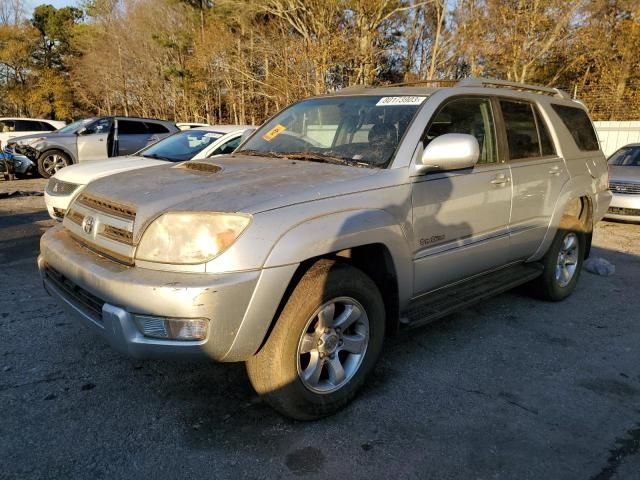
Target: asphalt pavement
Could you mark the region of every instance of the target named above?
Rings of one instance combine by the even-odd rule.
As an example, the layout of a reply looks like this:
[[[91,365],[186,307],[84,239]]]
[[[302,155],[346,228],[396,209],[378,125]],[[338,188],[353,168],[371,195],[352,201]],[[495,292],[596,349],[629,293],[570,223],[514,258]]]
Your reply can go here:
[[[563,303],[545,303],[530,297],[524,289],[495,297],[424,328],[399,335],[387,342],[380,362],[368,385],[348,408],[333,417],[310,423],[290,421],[275,413],[252,392],[242,364],[132,360],[110,349],[99,337],[65,316],[43,289],[35,265],[40,234],[54,223],[47,217],[42,196],[1,195],[0,200],[0,473],[2,479],[198,478],[217,479],[259,478],[438,479],[640,479],[640,225],[601,222],[595,231],[592,255],[614,263],[616,274],[606,278],[583,272],[576,292]],[[42,190],[43,180],[0,182],[0,192]]]

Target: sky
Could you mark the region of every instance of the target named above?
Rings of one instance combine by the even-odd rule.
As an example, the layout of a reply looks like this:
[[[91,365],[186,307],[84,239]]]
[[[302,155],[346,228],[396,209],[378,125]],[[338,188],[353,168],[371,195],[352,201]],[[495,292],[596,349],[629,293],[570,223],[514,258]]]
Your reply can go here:
[[[50,4],[58,8],[66,6],[78,5],[78,1],[74,0],[30,0],[26,3],[28,3],[30,8],[28,10],[32,11],[35,6],[43,4]]]

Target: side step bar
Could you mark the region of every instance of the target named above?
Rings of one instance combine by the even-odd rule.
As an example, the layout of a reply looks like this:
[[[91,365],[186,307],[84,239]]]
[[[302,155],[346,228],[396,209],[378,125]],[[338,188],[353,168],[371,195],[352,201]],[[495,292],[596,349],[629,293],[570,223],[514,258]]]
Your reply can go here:
[[[482,300],[504,292],[534,279],[542,274],[542,264],[532,263],[530,264],[518,264],[502,268],[498,270],[476,276],[470,279],[434,291],[412,300],[401,317],[401,329],[412,328],[424,325]]]

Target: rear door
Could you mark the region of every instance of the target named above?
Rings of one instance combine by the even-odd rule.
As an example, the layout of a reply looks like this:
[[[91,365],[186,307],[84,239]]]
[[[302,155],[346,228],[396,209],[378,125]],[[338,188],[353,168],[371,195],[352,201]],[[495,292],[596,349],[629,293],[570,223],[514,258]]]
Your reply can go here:
[[[149,133],[149,136],[147,140],[147,145],[150,145],[160,140],[165,138],[171,134],[170,130],[164,125],[156,122],[146,121],[145,124]]]
[[[151,143],[152,134],[147,127],[144,121],[132,119],[117,119],[117,128],[118,156],[130,155],[138,151]]]
[[[412,191],[414,238],[414,294],[418,295],[470,276],[506,264],[509,256],[509,240],[508,229],[511,200],[510,170],[499,153],[492,101],[487,97],[459,97],[444,102],[434,116],[423,137],[423,142],[425,146],[437,136],[449,133],[461,133],[473,135],[478,141],[480,148],[480,161],[472,168],[443,172],[430,172],[413,178]]]
[[[543,117],[539,108],[532,102],[504,98],[499,100],[500,109],[502,116],[513,185],[513,198],[510,225],[511,252],[514,259],[526,258],[533,254],[541,243],[549,226],[556,202],[563,186],[569,178],[563,159],[557,155],[546,121]]]
[[[100,118],[88,125],[78,133],[77,139],[78,161],[96,160],[105,159],[109,156],[108,153],[109,137],[113,124],[113,120],[110,116],[104,118]]]

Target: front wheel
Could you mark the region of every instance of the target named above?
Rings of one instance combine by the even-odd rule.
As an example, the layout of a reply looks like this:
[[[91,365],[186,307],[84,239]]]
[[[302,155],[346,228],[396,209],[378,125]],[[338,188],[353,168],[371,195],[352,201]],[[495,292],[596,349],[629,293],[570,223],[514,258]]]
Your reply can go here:
[[[560,301],[569,296],[575,288],[580,274],[586,250],[585,234],[576,229],[559,229],[543,261],[544,270],[542,275],[536,279],[536,289],[539,296],[545,300],[554,301]]]
[[[44,178],[49,178],[61,169],[71,164],[70,157],[65,153],[59,150],[53,150],[46,152],[38,158],[37,165],[39,174]]]
[[[247,361],[247,371],[253,387],[274,408],[284,415],[301,420],[312,420],[335,413],[353,398],[373,368],[379,356],[384,338],[385,310],[381,295],[373,281],[360,270],[347,264],[322,259],[310,268],[294,289],[266,343],[256,355]]]

